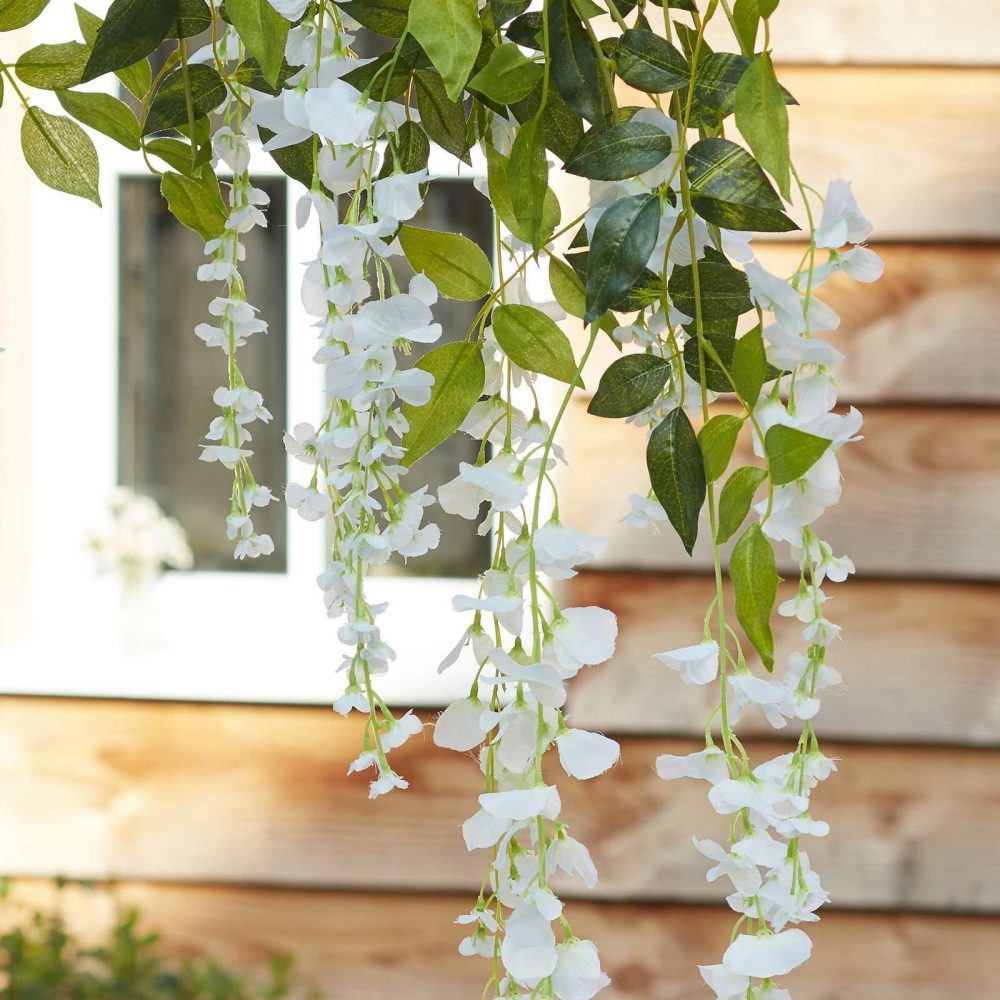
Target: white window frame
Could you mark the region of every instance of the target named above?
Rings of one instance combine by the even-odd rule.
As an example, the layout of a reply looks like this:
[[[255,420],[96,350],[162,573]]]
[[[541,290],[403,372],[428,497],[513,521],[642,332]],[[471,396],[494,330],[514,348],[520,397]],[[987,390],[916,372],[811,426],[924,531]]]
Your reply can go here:
[[[209,701],[329,704],[344,688],[337,623],[327,620],[315,578],[323,567],[322,528],[287,511],[287,572],[198,572],[165,574],[155,591],[160,646],[140,654],[125,651],[118,638],[119,593],[114,579],[97,577],[84,537],[117,483],[118,425],[119,177],[141,174],[139,155],[95,134],[101,165],[101,208],[45,187],[30,176],[25,191],[33,233],[26,295],[30,296],[31,410],[28,426],[33,460],[20,481],[4,488],[31,488],[30,565],[5,569],[20,574],[29,592],[27,628],[7,629],[22,640],[0,650],[0,693]],[[467,693],[474,666],[467,657],[442,675],[435,668],[467,623],[449,607],[453,594],[470,592],[471,579],[379,576],[369,582],[371,600],[390,602],[381,624],[399,658],[376,686],[390,704],[439,705]],[[293,210],[302,186],[287,179],[287,424],[316,418],[322,403],[321,373],[311,361],[316,335],[298,295],[302,263],[314,256],[319,234],[312,226],[297,230]],[[436,148],[429,164],[432,176],[474,178],[486,172],[481,156],[468,167]],[[51,6],[43,16],[45,37],[74,37],[76,28],[71,4]],[[250,168],[254,177],[284,177],[266,154],[256,151]],[[222,354],[206,349],[205,362],[218,366],[220,382],[225,378]],[[191,462],[198,460],[198,441],[191,441]],[[288,480],[298,474],[289,461]],[[226,511],[219,507],[220,532]]]

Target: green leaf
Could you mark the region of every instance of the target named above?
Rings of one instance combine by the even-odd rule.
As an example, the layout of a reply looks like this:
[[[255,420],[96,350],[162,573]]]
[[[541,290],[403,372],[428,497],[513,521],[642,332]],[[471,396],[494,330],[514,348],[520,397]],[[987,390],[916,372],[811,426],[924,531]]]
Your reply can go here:
[[[165,173],[161,180],[161,192],[166,200],[170,211],[184,226],[195,231],[206,241],[218,237],[224,232],[227,213],[221,194],[218,181],[213,173],[207,171],[202,178],[197,179],[176,173]]]
[[[541,107],[542,125],[545,144],[560,160],[566,161],[583,137],[583,124],[579,115],[569,107],[558,91],[553,88],[549,88],[544,109],[541,105],[542,87],[540,83],[527,97],[512,105],[510,109],[520,123],[527,123],[537,116]]]
[[[138,121],[129,107],[121,101],[107,93],[93,92],[59,91],[57,97],[63,109],[78,121],[108,136],[132,151],[140,148]]]
[[[698,262],[699,296],[701,316],[704,321],[721,320],[748,312],[753,308],[749,293],[749,283],[745,274],[728,264],[703,259]],[[675,307],[693,319],[696,315],[696,303],[694,281],[694,270],[692,265],[677,265],[672,270],[668,285],[668,293]]]
[[[761,166],[773,176],[784,198],[790,201],[790,161],[787,108],[768,53],[762,53],[755,58],[740,80],[735,97],[735,116],[736,124]]]
[[[410,0],[355,0],[338,4],[345,13],[373,32],[392,38],[400,38],[406,29],[410,6]]]
[[[376,100],[384,99],[389,100],[397,98],[403,94],[409,86],[413,69],[402,57],[396,60],[394,52],[390,51],[380,55],[371,61],[364,62],[345,74],[342,79],[361,92],[371,92]]]
[[[508,192],[516,221],[537,253],[551,234],[552,230],[545,231],[545,199],[548,189],[548,165],[541,133],[540,119],[536,118],[519,129],[513,143],[508,168]]]
[[[619,298],[626,293],[644,272],[646,263],[656,243],[660,221],[660,207],[658,198],[653,194],[629,196],[614,203],[603,213],[594,230],[588,261],[586,285],[587,312],[584,320],[589,323],[597,319]]]
[[[781,424],[776,424],[767,431],[764,438],[764,450],[768,459],[771,481],[777,486],[793,482],[805,475],[831,444],[830,440]]]
[[[4,94],[4,79],[2,75],[0,75],[0,108],[3,104]]]
[[[585,288],[574,270],[561,259],[555,256],[549,256],[549,280],[555,300],[569,315],[582,319],[586,312],[585,293]],[[491,198],[493,198],[493,189],[491,180],[490,187]]]
[[[509,43],[494,49],[486,65],[472,77],[468,85],[470,89],[481,93],[500,104],[510,104],[522,99],[532,92],[540,80],[544,72],[542,66],[526,58],[515,44]]]
[[[379,178],[390,176],[398,163],[399,170],[404,173],[414,173],[426,168],[429,160],[430,150],[429,140],[420,125],[413,121],[404,121],[392,138],[392,147],[395,157],[387,151],[380,173]]]
[[[731,459],[743,423],[742,419],[733,415],[720,414],[711,418],[701,429],[697,435],[702,454],[707,481],[713,482],[723,475]]]
[[[48,6],[49,0],[0,0],[0,31],[16,30],[29,24]]]
[[[762,388],[768,377],[768,367],[761,332],[761,326],[757,325],[737,340],[733,351],[731,371],[738,395],[745,404],[752,409],[757,402]]]
[[[744,466],[734,471],[725,484],[720,494],[718,519],[716,536],[719,544],[724,543],[739,530],[750,509],[754,494],[767,477],[766,470],[756,466]]]
[[[249,53],[257,60],[264,78],[272,86],[276,86],[283,63],[286,43],[290,22],[280,15],[267,0],[226,0],[225,8],[228,17],[238,33],[243,44]]]
[[[442,80],[438,73],[428,70],[417,70],[414,74],[415,91],[422,124],[430,139],[447,151],[467,162],[471,162],[468,155],[469,145],[467,134],[467,126],[462,103],[448,97]]]
[[[212,22],[212,16],[206,0],[179,0],[177,16],[167,33],[167,38],[184,39],[196,36],[209,29]],[[229,8],[227,2],[224,7]]]
[[[737,543],[730,558],[729,571],[733,582],[737,618],[747,636],[759,654],[766,669],[771,672],[774,666],[773,643],[770,620],[779,582],[773,548],[758,524],[752,524]]]
[[[411,0],[407,25],[409,31],[417,40],[441,75],[448,96],[452,101],[459,100],[479,52],[482,36],[476,0]]]
[[[481,248],[465,237],[458,234],[422,229],[404,225],[399,231],[399,239],[406,258],[416,272],[424,272],[435,284],[441,294],[447,297],[467,301],[474,301],[487,295],[492,288],[493,270],[491,263]]]
[[[618,74],[624,81],[634,88],[647,93],[660,93],[678,90],[687,86],[690,78],[690,69],[683,55],[669,42],[650,31],[640,28],[632,28],[623,33],[615,50],[615,61]]]
[[[547,7],[551,75],[556,87],[570,108],[593,125],[600,127],[605,124],[604,99],[596,57],[585,29],[570,0],[550,0]]]
[[[272,86],[264,77],[258,61],[251,57],[244,60],[232,74],[232,79],[252,89],[276,96],[285,88],[289,78],[303,67],[293,67],[284,60],[279,70],[276,84]]]
[[[497,152],[490,142],[486,142],[486,154],[489,190],[493,210],[515,238],[525,242],[530,242],[530,237],[517,218],[509,190],[508,176],[509,164],[508,158]],[[557,197],[551,189],[547,187],[543,203],[542,222],[542,232],[551,233],[560,221],[560,209]]]
[[[313,179],[313,141],[310,137],[293,145],[269,151],[269,154],[281,171],[307,188],[311,187]],[[274,134],[263,128],[258,128],[262,138],[265,142]]]
[[[175,24],[179,11],[179,0],[113,0],[104,21],[96,35],[91,53],[82,77],[83,83],[107,73],[130,66],[155,50]]]
[[[652,432],[647,445],[646,460],[651,484],[657,498],[665,510],[671,523],[680,537],[686,551],[691,554],[698,535],[698,517],[706,495],[706,481],[702,455],[694,429],[682,408],[677,407]]]
[[[49,89],[61,89],[74,86],[81,82],[81,77],[89,55],[88,46],[78,42],[67,43],[38,45],[24,53],[18,60],[15,68],[18,76],[25,84],[38,88]]]
[[[661,394],[670,372],[671,363],[653,354],[628,354],[612,362],[602,376],[597,390],[588,407],[588,413],[601,417],[616,418],[631,416],[651,406]]]
[[[741,48],[745,54],[753,53],[756,45],[756,38],[761,18],[758,0],[736,0],[733,9],[734,30],[740,42]]]
[[[163,160],[177,172],[190,176],[194,170],[194,163],[191,146],[186,142],[178,139],[170,138],[156,138],[145,143],[145,150]]]
[[[31,107],[25,112],[21,128],[21,145],[26,162],[42,183],[56,190],[85,198],[100,206],[99,184],[99,162],[93,143],[83,130],[69,118],[53,115],[37,107]]]
[[[667,157],[671,149],[671,139],[667,133],[653,125],[642,122],[626,121],[600,131],[593,130],[585,134],[565,165],[566,172],[596,180],[622,180],[636,176],[658,165]]]
[[[473,406],[482,394],[485,383],[485,366],[478,343],[458,342],[443,345],[427,353],[421,358],[416,367],[431,373],[435,379],[429,402],[420,407],[404,404],[403,413],[410,426],[401,443],[407,452],[403,460],[409,467],[456,432]]]
[[[143,58],[130,65],[115,71],[115,75],[132,94],[141,100],[149,90],[152,79],[151,67],[147,59]],[[99,29],[103,23],[103,20],[78,4],[74,4],[78,23],[85,42],[92,48]]]
[[[699,341],[695,334],[684,344],[683,355],[685,368],[691,378],[714,392],[733,392],[733,385],[727,372],[731,372],[733,354],[736,342],[733,337],[724,334],[702,333],[703,357],[699,354]]]
[[[582,382],[577,376],[577,364],[568,338],[552,319],[530,306],[516,305],[501,305],[494,310],[491,318],[494,335],[507,356],[519,367],[567,383],[575,382],[582,387]]]
[[[766,19],[772,16],[779,4],[779,0],[758,0],[758,4],[761,17]]]
[[[183,71],[178,69],[167,76],[156,92],[145,121],[142,132],[143,136],[188,124],[188,116]],[[188,67],[191,97],[195,118],[206,114],[218,106],[226,97],[226,87],[216,70],[206,64],[193,64]]]
[[[493,16],[494,24],[498,26],[502,25],[513,18],[523,13],[530,4],[531,0],[490,0],[490,6]]]

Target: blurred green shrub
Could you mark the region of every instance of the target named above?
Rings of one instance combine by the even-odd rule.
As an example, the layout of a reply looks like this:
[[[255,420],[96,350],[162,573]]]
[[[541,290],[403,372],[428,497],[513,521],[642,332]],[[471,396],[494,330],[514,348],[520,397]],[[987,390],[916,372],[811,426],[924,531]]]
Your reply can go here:
[[[261,981],[229,971],[208,958],[174,961],[164,954],[157,934],[140,930],[140,913],[134,908],[121,908],[104,942],[85,948],[67,928],[60,914],[23,907],[16,926],[0,936],[0,996],[7,1000],[211,1000],[289,1000],[293,997],[320,1000],[321,993],[296,988],[292,975],[294,959],[290,957],[273,958],[269,975]],[[4,885],[0,883],[0,895],[5,898],[4,906],[14,906]]]

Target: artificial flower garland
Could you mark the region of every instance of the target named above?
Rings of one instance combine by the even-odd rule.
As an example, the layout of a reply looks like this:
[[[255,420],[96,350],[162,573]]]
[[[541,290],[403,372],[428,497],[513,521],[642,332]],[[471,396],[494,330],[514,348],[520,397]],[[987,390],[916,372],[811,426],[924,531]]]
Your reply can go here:
[[[26,159],[44,184],[97,201],[97,155],[79,124],[31,105],[18,83],[59,91],[63,108],[82,123],[167,164],[161,187],[174,215],[208,241],[199,279],[226,284],[197,335],[226,354],[228,375],[202,455],[235,473],[226,529],[240,558],[267,555],[274,543],[252,527],[252,510],[275,499],[251,474],[248,424],[271,417],[238,368],[237,348],[267,325],[249,303],[239,271],[242,233],[265,222],[266,197],[249,179],[250,144],[258,140],[284,171],[305,185],[296,221],[315,220],[320,246],[303,273],[301,297],[319,332],[326,401],[317,423],[295,423],[284,444],[307,474],[284,490],[287,505],[325,527],[330,559],[318,582],[345,651],[346,690],[333,707],[366,715],[364,745],[350,770],[372,772],[372,798],[407,785],[388,755],[423,727],[411,713],[396,718],[375,687],[395,656],[365,590],[370,569],[393,557],[416,558],[439,544],[439,528],[422,522],[435,497],[400,485],[405,470],[456,432],[480,440],[479,456],[437,491],[436,503],[491,533],[492,557],[475,593],[456,596],[453,609],[471,617],[441,669],[470,653],[477,666],[470,690],[435,721],[434,743],[478,756],[485,789],[462,831],[467,847],[491,853],[459,950],[493,963],[484,996],[589,1000],[608,984],[594,942],[578,939],[550,880],[560,870],[593,887],[598,875],[586,847],[570,835],[542,761],[551,747],[570,778],[586,780],[610,770],[620,755],[615,741],[568,725],[566,681],[613,656],[618,624],[606,608],[561,606],[557,586],[608,544],[559,521],[556,466],[567,461],[556,437],[598,337],[633,346],[605,371],[588,410],[648,427],[649,494],[631,497],[626,521],[639,528],[669,523],[692,553],[705,505],[717,592],[702,625],[700,642],[655,656],[688,684],[716,684],[720,693],[699,752],[655,761],[661,778],[704,778],[713,808],[729,820],[727,837],[694,843],[734,888],[727,901],[739,916],[721,963],[700,966],[705,983],[724,1000],[789,997],[775,981],[809,957],[811,942],[800,928],[827,898],[800,839],[828,832],[809,812],[809,794],[836,766],[820,750],[814,724],[821,691],[840,682],[825,652],[840,630],[824,616],[824,582],[842,582],[854,567],[815,533],[816,520],[840,498],[839,448],[858,437],[860,414],[835,414],[838,351],[816,335],[835,328],[839,320],[814,292],[836,270],[866,282],[881,275],[879,259],[862,244],[871,230],[842,180],[821,197],[801,180],[789,158],[786,104],[795,100],[778,84],[767,48],[775,0],[632,2],[628,0],[417,0],[390,7],[367,0],[229,0],[225,3],[114,0],[104,22],[80,9],[85,64],[75,42],[48,52],[42,69],[32,51],[0,72],[26,109],[22,137]],[[476,144],[489,167],[484,188],[497,216],[495,268],[469,240],[413,226],[426,194],[430,142],[461,158]],[[791,655],[782,681],[752,673],[748,658],[775,665],[770,620],[779,582],[773,543],[786,544],[800,571],[798,594],[777,609],[802,621],[807,648]],[[772,725],[804,724],[794,751],[754,767],[733,726],[748,707],[758,706]],[[767,272],[754,256],[751,233],[794,231],[786,205],[803,212],[809,247],[788,281]],[[432,316],[439,295],[484,303],[463,340],[434,347],[415,367],[400,364],[412,344],[436,344],[443,332]],[[587,212],[567,223],[550,185],[553,163],[592,182]],[[141,102],[139,118],[114,97],[71,89],[113,71]],[[704,27],[725,15],[740,52],[709,51]],[[358,59],[353,39],[361,26],[393,40],[382,56]],[[763,462],[727,472],[741,432]],[[0,13],[0,31],[22,27],[46,4]],[[729,620],[722,546],[738,536],[727,563],[741,635]],[[170,37],[177,46],[155,78],[144,56]],[[558,325],[569,312],[587,328],[579,354]],[[618,80],[649,97],[645,109],[620,106]],[[540,375],[560,385],[554,415],[547,423]],[[417,272],[403,292],[391,265],[399,255]],[[188,60],[185,39],[206,30],[213,42]],[[226,205],[214,169],[221,163],[231,171]],[[601,40],[597,13],[607,14],[615,32]],[[731,117],[750,150],[726,135]]]

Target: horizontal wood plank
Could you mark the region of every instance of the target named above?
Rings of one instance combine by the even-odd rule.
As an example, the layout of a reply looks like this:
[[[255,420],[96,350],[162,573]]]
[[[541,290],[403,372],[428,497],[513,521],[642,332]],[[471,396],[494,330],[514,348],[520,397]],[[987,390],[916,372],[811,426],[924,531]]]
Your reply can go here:
[[[459,957],[455,946],[464,932],[451,922],[471,905],[468,896],[415,896],[283,891],[254,888],[128,884],[116,888],[119,902],[140,906],[146,928],[159,932],[165,952],[176,957],[209,956],[234,968],[263,974],[271,956],[296,954],[300,982],[322,988],[329,1000],[430,1000],[479,997],[490,968],[484,959]],[[987,1000],[1000,994],[1000,974],[995,958],[1000,919],[831,912],[805,928],[815,944],[811,960],[781,981],[796,994],[821,1000]],[[577,936],[595,940],[613,984],[600,994],[602,1000],[701,1000],[706,992],[695,965],[716,962],[727,944],[733,915],[718,907],[574,903],[566,910]],[[115,906],[105,894],[72,889],[64,893],[62,903],[68,926],[87,940],[97,940],[110,921]],[[16,883],[14,898],[36,905],[51,905],[54,892],[43,884]],[[8,925],[14,913],[9,905],[0,912],[0,925]]]
[[[959,12],[945,0],[920,0],[919,4],[900,0],[881,0],[877,4],[864,0],[829,0],[821,4],[795,3],[783,5],[770,19],[770,45],[776,59],[782,62],[834,64],[877,64],[1000,65],[1000,16],[992,0],[973,0]],[[721,9],[709,26],[709,41],[717,50],[734,51],[731,31]]]
[[[883,258],[886,272],[878,282],[865,285],[839,274],[819,290],[818,295],[842,317],[839,329],[823,336],[847,357],[837,373],[842,401],[851,403],[938,404],[1000,403],[1000,279],[1000,245],[878,244],[873,247]],[[758,258],[772,272],[786,276],[794,272],[802,257],[803,244],[757,243]],[[583,374],[588,388],[595,389],[603,371],[619,355],[609,338],[600,338]]]
[[[947,584],[860,580],[829,589],[829,615],[844,627],[842,639],[831,648],[830,661],[844,673],[845,690],[825,696],[818,727],[827,737],[882,742],[943,742],[988,745],[1000,744],[1000,673],[996,668],[995,621],[1000,601],[1000,586],[975,584]],[[699,637],[694,633],[716,591],[710,577],[584,572],[563,586],[567,603],[606,606],[619,616],[619,638],[614,658],[600,669],[583,671],[570,687],[570,713],[578,726],[622,732],[686,734],[700,732],[717,696],[716,689],[679,684],[677,676],[652,659],[652,653],[689,644]],[[779,674],[787,653],[802,646],[799,621],[778,617],[774,622]],[[739,725],[745,732],[771,732],[763,718],[749,715]],[[790,596],[792,584],[785,584],[783,596]]]
[[[1000,120],[1000,70],[992,68],[779,67],[779,77],[800,103],[789,111],[792,155],[802,179],[823,192],[831,178],[849,179],[860,205],[875,227],[874,238],[880,241],[987,240],[1000,238],[1000,131],[987,124]],[[648,103],[648,98],[622,85],[622,103]],[[800,208],[793,208],[791,215],[802,227],[807,223]],[[812,17],[815,5],[803,6],[802,17]],[[585,193],[585,186],[567,185],[567,189]],[[573,205],[563,205],[566,216],[573,216]]]
[[[888,408],[868,411],[862,433],[866,440],[845,446],[838,454],[844,479],[843,499],[816,524],[820,536],[854,559],[861,574],[915,577],[997,579],[1000,575],[1000,502],[1000,410]],[[605,567],[658,570],[704,570],[712,566],[706,519],[692,559],[687,556],[669,526],[655,536],[650,529],[636,530],[620,521],[628,510],[627,493],[647,493],[648,477],[645,462],[645,431],[621,421],[588,416],[583,400],[576,401],[564,422],[564,445],[571,458],[559,499],[563,521],[609,538],[609,548],[600,562]],[[741,438],[731,468],[752,461],[747,433]],[[784,555],[784,570],[793,568]]]
[[[320,709],[7,699],[1,702],[0,870],[13,875],[65,874],[76,877],[263,883],[348,889],[467,892],[479,886],[486,855],[464,851],[458,826],[473,810],[482,777],[470,757],[434,748],[428,731],[396,752],[397,767],[411,781],[411,790],[371,803],[364,778],[346,776],[347,765],[361,747],[361,726]],[[840,773],[817,792],[815,814],[830,820],[836,835],[810,845],[810,854],[837,906],[1000,911],[1000,751],[831,746],[826,751],[842,758]],[[624,742],[622,763],[613,773],[587,783],[561,779],[565,821],[592,850],[602,878],[595,895],[610,899],[716,901],[720,890],[704,882],[705,863],[690,844],[691,832],[722,837],[726,823],[711,811],[702,782],[661,782],[652,767],[658,753],[696,750],[697,741],[634,738]],[[757,761],[784,751],[786,744],[750,742]]]

